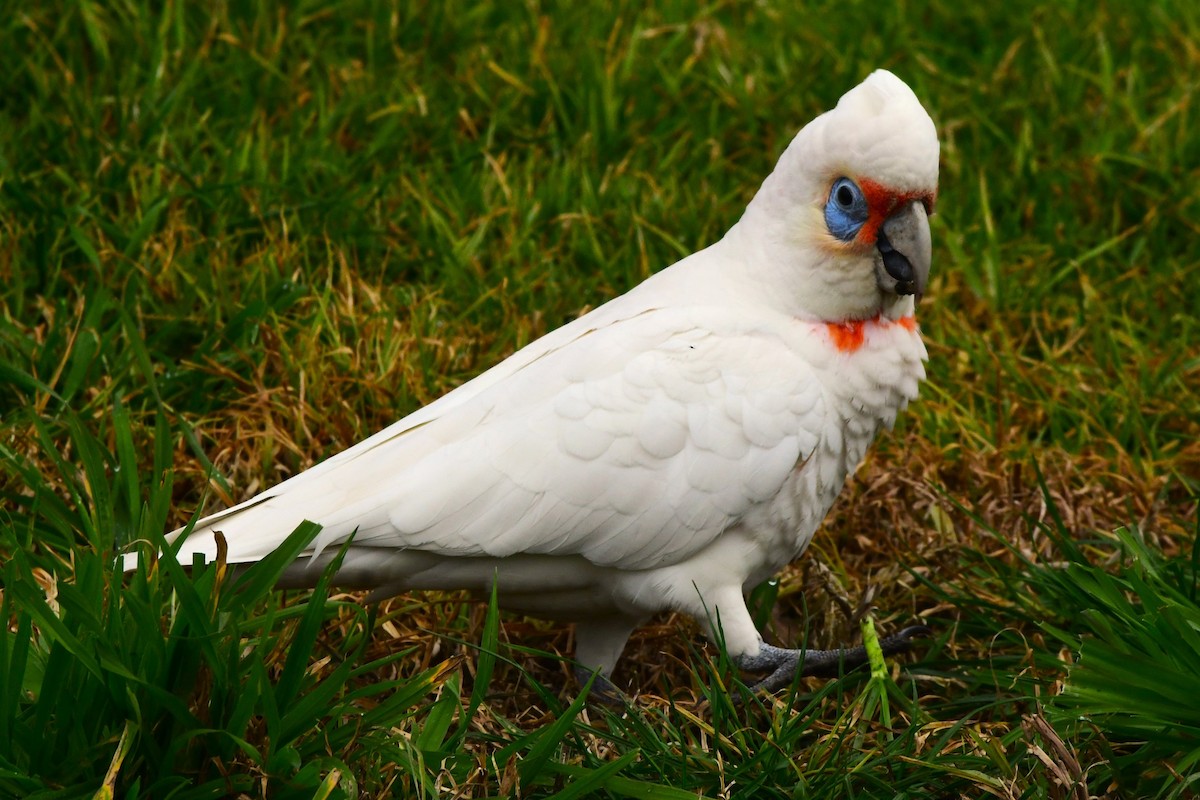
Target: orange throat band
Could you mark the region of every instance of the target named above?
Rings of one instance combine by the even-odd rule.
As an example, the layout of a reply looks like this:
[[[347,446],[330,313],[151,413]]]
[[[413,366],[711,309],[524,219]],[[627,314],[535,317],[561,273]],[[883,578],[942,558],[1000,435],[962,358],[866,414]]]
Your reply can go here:
[[[888,328],[896,324],[910,332],[914,332],[918,329],[914,316],[905,316],[894,321],[878,316],[867,320],[853,320],[837,323],[825,323],[835,347],[842,353],[855,353],[864,343],[866,331],[871,328]]]

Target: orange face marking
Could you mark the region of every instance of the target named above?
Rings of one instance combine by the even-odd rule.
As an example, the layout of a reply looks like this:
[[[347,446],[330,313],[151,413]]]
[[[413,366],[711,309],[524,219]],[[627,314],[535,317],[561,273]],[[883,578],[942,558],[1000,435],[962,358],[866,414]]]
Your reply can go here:
[[[936,199],[936,192],[897,192],[877,182],[864,178],[858,182],[868,205],[868,217],[857,235],[857,240],[873,245],[877,238],[878,230],[897,208],[915,200],[922,202],[927,214],[932,214]]]
[[[913,316],[906,316],[894,321],[877,316],[868,320],[850,320],[838,323],[825,323],[833,344],[839,352],[850,354],[855,352],[861,348],[865,340],[866,331],[869,327],[886,328],[892,325],[898,325],[911,333],[916,333],[918,324]]]

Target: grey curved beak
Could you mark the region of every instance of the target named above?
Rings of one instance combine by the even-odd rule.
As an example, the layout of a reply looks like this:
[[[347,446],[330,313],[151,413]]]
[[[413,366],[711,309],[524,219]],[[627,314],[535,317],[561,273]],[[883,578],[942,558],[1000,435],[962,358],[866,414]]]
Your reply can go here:
[[[927,214],[921,201],[911,201],[892,214],[883,224],[877,234],[876,245],[879,256],[876,262],[877,283],[884,292],[900,295],[915,295],[918,302],[925,291],[931,260],[931,237]]]

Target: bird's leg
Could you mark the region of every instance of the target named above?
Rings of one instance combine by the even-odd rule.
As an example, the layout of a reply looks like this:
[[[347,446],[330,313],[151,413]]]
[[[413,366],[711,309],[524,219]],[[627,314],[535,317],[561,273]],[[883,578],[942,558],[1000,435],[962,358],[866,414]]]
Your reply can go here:
[[[867,663],[869,654],[864,646],[831,650],[779,648],[763,643],[756,655],[742,655],[736,658],[737,666],[743,670],[753,672],[768,672],[767,676],[750,687],[754,691],[772,692],[790,684],[797,675],[815,677],[831,677]],[[924,625],[909,626],[897,633],[879,639],[880,648],[885,658],[907,651],[912,639],[928,636],[932,631]]]
[[[739,669],[752,672],[766,672],[768,676],[752,686],[753,690],[774,691],[791,683],[796,676],[836,676],[840,669],[848,670],[868,662],[868,653],[864,646],[831,650],[778,648],[764,643],[746,607],[740,582],[713,586],[702,592],[697,592],[703,601],[702,613],[694,614],[711,640],[721,642]],[[880,648],[884,656],[891,656],[907,650],[911,639],[931,633],[927,627],[918,624],[879,640]]]
[[[617,615],[589,619],[577,622],[575,628],[575,652],[577,663],[574,668],[574,675],[582,687],[595,675],[590,697],[610,705],[623,705],[626,697],[611,681],[609,677],[631,633],[644,620]]]

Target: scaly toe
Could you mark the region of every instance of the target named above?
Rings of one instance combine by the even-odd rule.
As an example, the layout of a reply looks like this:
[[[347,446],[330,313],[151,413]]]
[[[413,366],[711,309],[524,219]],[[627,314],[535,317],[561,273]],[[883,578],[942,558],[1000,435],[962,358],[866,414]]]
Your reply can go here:
[[[577,665],[573,667],[574,676],[581,687],[585,687],[595,674],[588,698],[604,705],[615,707],[622,707],[630,702],[628,697],[619,689],[602,673],[591,671],[582,666]]]

